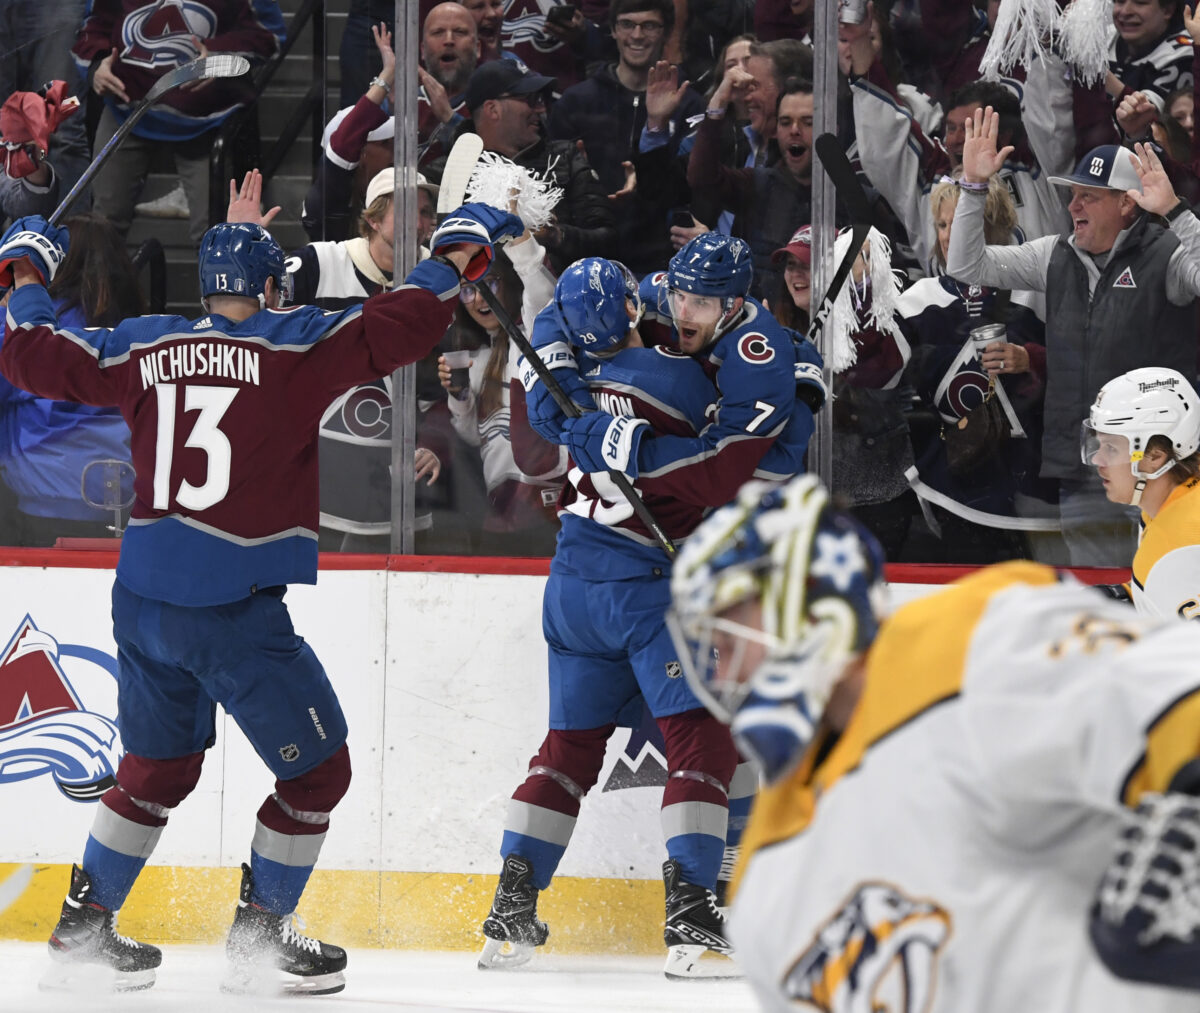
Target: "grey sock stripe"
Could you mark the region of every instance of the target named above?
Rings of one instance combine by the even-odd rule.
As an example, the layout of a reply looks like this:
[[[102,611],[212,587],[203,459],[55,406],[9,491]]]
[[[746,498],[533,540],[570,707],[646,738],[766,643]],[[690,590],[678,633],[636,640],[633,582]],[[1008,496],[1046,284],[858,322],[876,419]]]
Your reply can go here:
[[[315,865],[325,838],[325,833],[310,835],[290,835],[277,832],[257,821],[251,849],[263,858],[290,867],[303,867]]]
[[[569,843],[576,822],[576,818],[560,812],[510,798],[504,829],[564,847]]]
[[[151,855],[161,835],[162,827],[152,827],[137,823],[116,813],[105,804],[99,803],[91,831],[91,837],[108,849],[127,856],[144,859]]]
[[[726,834],[728,819],[727,807],[711,803],[690,801],[665,806],[661,811],[661,822],[665,841],[684,834],[702,834],[719,838],[724,841]]]
[[[746,798],[754,795],[758,789],[759,779],[756,764],[749,762],[738,763],[732,778],[729,791],[729,798]]]

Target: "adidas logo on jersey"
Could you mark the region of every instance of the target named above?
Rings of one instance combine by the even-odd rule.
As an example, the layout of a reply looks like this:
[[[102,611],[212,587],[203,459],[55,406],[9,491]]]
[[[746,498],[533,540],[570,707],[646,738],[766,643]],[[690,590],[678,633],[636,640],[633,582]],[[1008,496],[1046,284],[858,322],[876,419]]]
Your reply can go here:
[[[1112,287],[1117,288],[1124,288],[1137,289],[1130,267],[1127,266],[1114,282]]]
[[[193,330],[197,331],[210,329],[213,327],[211,317],[206,316],[196,322],[193,326]]]

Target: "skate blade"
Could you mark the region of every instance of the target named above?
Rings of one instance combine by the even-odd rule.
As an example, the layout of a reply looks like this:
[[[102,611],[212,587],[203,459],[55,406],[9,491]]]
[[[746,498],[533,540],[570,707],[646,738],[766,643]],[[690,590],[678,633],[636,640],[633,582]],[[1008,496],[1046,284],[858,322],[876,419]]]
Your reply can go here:
[[[255,968],[250,970],[238,968],[230,970],[220,984],[221,992],[233,995],[249,995],[262,998],[333,994],[341,991],[346,987],[344,973],[340,971],[322,975],[303,976],[283,973],[271,968]]]
[[[519,943],[488,938],[478,961],[478,969],[485,970],[517,967],[529,962],[535,948],[532,944]]]
[[[743,974],[730,957],[719,954],[701,945],[687,944],[680,944],[669,948],[664,969],[664,976],[670,980],[726,980],[743,978]]]
[[[105,965],[92,963],[78,963],[54,959],[38,981],[39,991],[87,993],[140,991],[151,988],[156,982],[156,973],[154,968],[139,971],[121,972]]]

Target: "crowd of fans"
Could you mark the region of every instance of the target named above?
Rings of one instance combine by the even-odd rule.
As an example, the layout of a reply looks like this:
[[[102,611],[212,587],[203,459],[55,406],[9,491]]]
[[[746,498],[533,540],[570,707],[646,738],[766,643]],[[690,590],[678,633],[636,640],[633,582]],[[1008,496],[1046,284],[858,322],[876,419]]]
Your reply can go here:
[[[1177,194],[1200,199],[1200,154],[1193,143],[1194,39],[1200,40],[1200,18],[1177,0],[1114,0],[1108,72],[1090,86],[1076,75],[1053,46],[1029,64],[987,81],[979,68],[1004,0],[875,0],[861,23],[839,23],[837,132],[870,198],[876,231],[853,275],[846,356],[825,354],[832,365],[833,490],[880,538],[893,561],[985,562],[1014,557],[1077,565],[1127,565],[1137,515],[1109,503],[1078,451],[1077,429],[1095,394],[1111,378],[1138,365],[1198,372],[1192,213],[1157,215],[1126,191],[1141,188],[1131,151],[1137,141],[1155,146]],[[804,331],[812,311],[813,0],[420,0],[418,245],[429,236],[445,156],[458,135],[473,130],[486,150],[511,159],[562,190],[551,221],[512,245],[485,282],[517,321],[528,320],[567,264],[587,254],[619,258],[640,278],[664,269],[675,250],[709,229],[747,240],[754,255],[754,294],[785,325]],[[0,97],[37,92],[52,77],[86,102],[40,142],[5,128],[0,218],[49,211],[165,67],[210,52],[237,52],[261,62],[284,43],[284,19],[272,0],[226,0],[206,27],[152,2],[61,5],[51,26],[36,11],[49,5],[0,0],[6,30]],[[550,554],[556,529],[553,503],[567,462],[527,426],[522,399],[509,397],[518,353],[475,286],[469,286],[439,352],[418,367],[418,551]],[[391,0],[352,0],[340,50],[342,106],[321,137],[321,159],[303,208],[292,208],[313,241],[293,254],[295,299],[337,309],[392,287],[395,60]],[[147,171],[148,152],[169,144],[196,237],[226,209],[231,219],[270,222],[260,211],[261,178],[249,177],[227,209],[209,208],[206,153],[215,130],[250,100],[245,80],[179,92],[144,120],[92,186],[92,215],[67,222],[98,244],[105,224],[120,237],[126,232]],[[390,384],[359,388],[332,405],[322,428],[322,548],[386,551],[389,537],[391,408]],[[34,504],[32,450],[58,441],[63,473],[118,459],[107,421],[87,416],[48,423],[44,440],[30,439],[29,404],[0,403],[0,542],[46,545],[100,520],[81,479],[79,503],[56,487]],[[84,261],[82,288],[60,294],[63,308],[95,323],[114,311],[138,312],[138,302],[117,300],[125,268],[117,257]],[[472,354],[465,382],[442,353]],[[78,33],[67,39],[63,10],[70,5]],[[989,151],[979,151],[992,119],[998,115]]]

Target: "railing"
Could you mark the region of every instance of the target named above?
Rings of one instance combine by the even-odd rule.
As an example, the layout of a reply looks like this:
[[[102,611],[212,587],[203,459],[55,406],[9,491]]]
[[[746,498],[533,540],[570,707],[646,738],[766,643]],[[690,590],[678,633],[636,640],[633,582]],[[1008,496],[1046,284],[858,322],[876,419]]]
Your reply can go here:
[[[258,167],[267,182],[276,173],[308,121],[312,140],[314,171],[319,153],[319,142],[326,120],[326,40],[324,0],[305,0],[292,18],[286,39],[277,54],[263,64],[253,76],[254,100],[227,120],[214,141],[210,159],[210,176],[209,223],[214,224],[223,220],[228,196],[227,187],[229,178],[237,178],[250,168]],[[261,151],[258,124],[258,101],[310,21],[312,25],[312,56],[314,65],[320,68],[297,109],[281,127],[277,140],[264,156]]]

